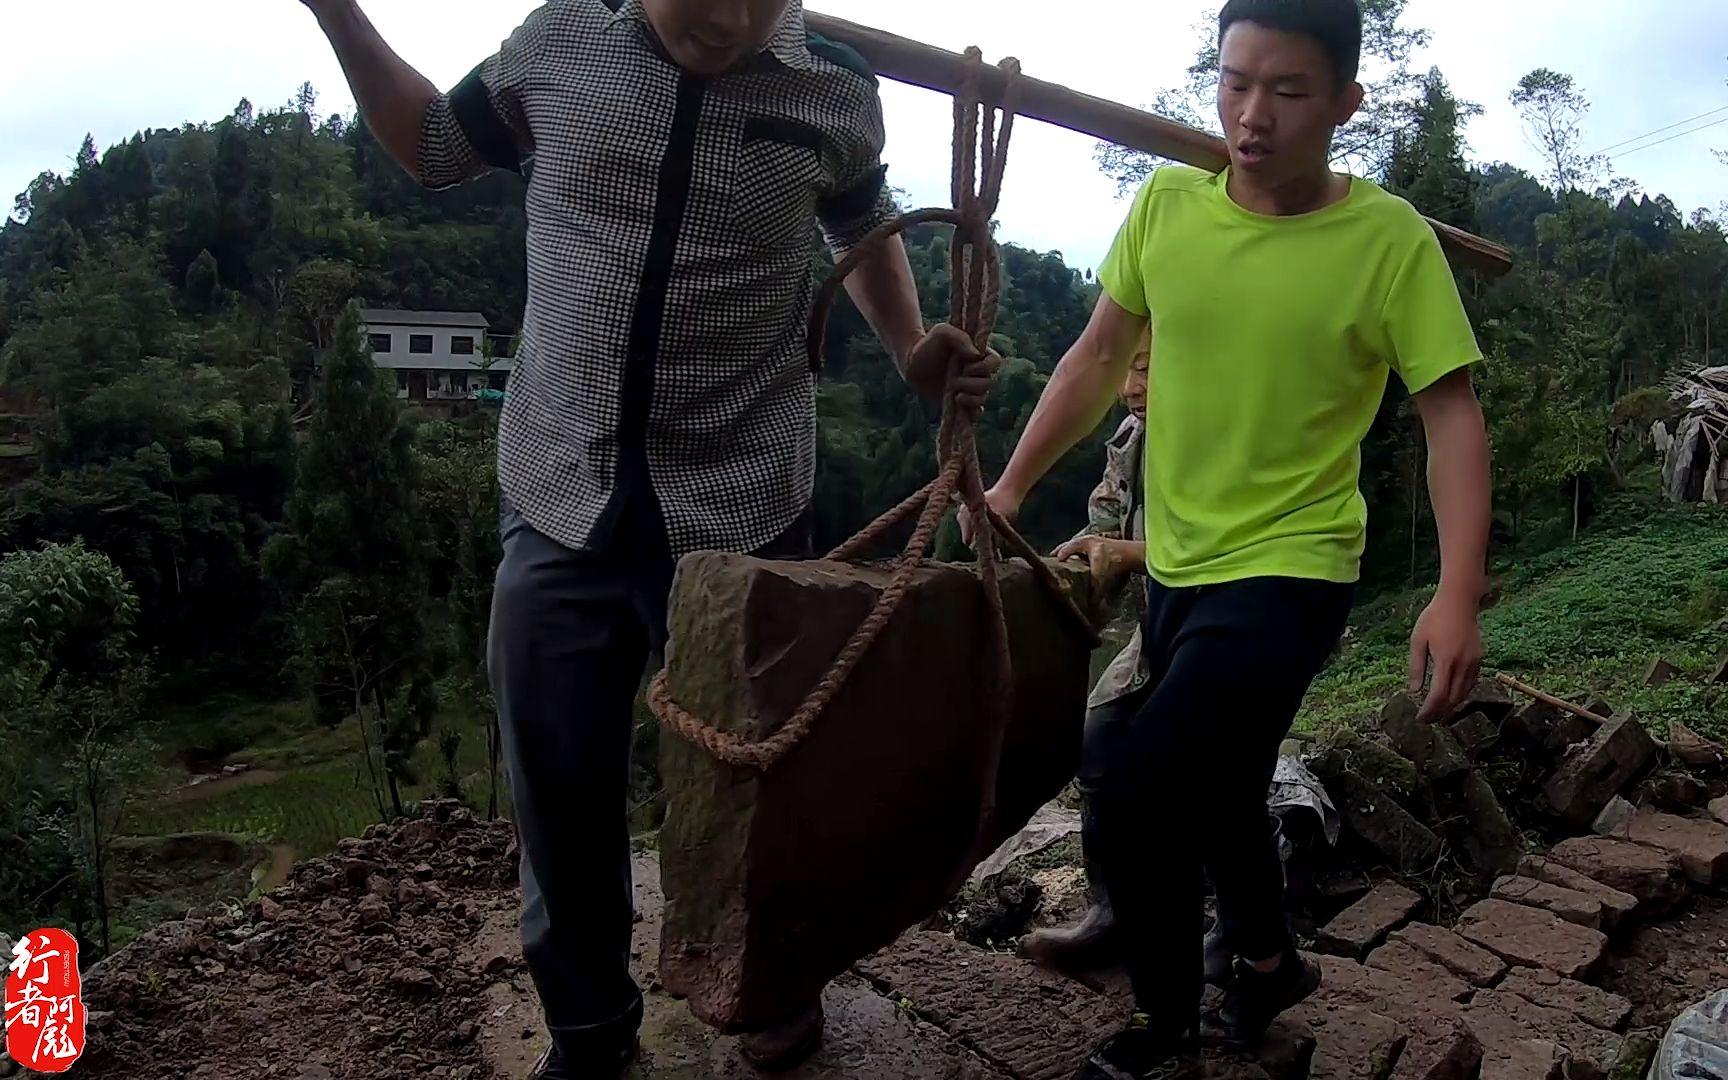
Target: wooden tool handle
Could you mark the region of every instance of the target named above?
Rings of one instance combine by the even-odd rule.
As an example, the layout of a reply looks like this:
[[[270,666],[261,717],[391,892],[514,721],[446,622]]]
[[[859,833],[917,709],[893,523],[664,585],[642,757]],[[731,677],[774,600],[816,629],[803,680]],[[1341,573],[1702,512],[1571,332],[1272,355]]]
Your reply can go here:
[[[1218,136],[1144,111],[1027,76],[1021,76],[1019,114],[1134,149],[1216,172],[1228,164],[1228,149]],[[805,18],[809,30],[852,47],[865,57],[880,76],[952,95],[960,89],[965,72],[965,57],[924,43],[806,9]],[[1462,230],[1428,219],[1449,256],[1461,265],[1496,277],[1510,271],[1513,257],[1504,247]],[[986,67],[981,90],[987,103],[999,106],[1004,82],[999,69]]]

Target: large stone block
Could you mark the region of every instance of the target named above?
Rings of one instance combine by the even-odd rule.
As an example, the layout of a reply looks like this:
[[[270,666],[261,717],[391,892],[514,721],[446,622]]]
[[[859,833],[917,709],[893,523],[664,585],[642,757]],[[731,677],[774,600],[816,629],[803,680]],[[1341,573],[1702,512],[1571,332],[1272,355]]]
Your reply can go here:
[[[1518,864],[1518,874],[1590,896],[1600,902],[1602,913],[1602,929],[1611,935],[1629,923],[1639,904],[1637,897],[1602,883],[1544,856],[1529,855],[1521,858]]]
[[[1559,843],[1549,853],[1548,860],[1636,899],[1637,905],[1631,916],[1641,919],[1657,918],[1677,908],[1686,899],[1686,887],[1679,858],[1665,852],[1624,841],[1592,837],[1577,837]]]
[[[1456,793],[1441,800],[1440,807],[1465,864],[1483,881],[1511,872],[1522,853],[1521,836],[1488,779],[1480,771],[1473,771],[1463,778]]]
[[[1514,970],[1498,988],[1503,993],[1516,995],[1541,1006],[1569,1012],[1598,1028],[1609,1031],[1621,1031],[1628,1022],[1632,1009],[1631,1003],[1623,997],[1590,985],[1566,979],[1553,972],[1534,968],[1519,968]]]
[[[1554,815],[1565,824],[1580,828],[1587,827],[1609,802],[1651,766],[1656,754],[1656,746],[1641,724],[1630,716],[1620,716],[1609,720],[1587,741],[1572,747],[1544,789],[1544,795]]]
[[[1534,1040],[1550,1042],[1563,1049],[1573,1061],[1570,1076],[1578,1080],[1605,1080],[1622,1046],[1623,1037],[1600,1029],[1565,1010],[1550,1008],[1531,1002],[1515,994],[1483,989],[1461,1012],[1484,1049],[1484,1075],[1488,1072],[1488,1063],[1500,1058],[1512,1056],[1518,1044]]]
[[[1568,978],[1586,980],[1599,969],[1606,955],[1607,939],[1600,931],[1570,923],[1546,911],[1494,899],[1478,902],[1462,915],[1458,931],[1465,938],[1516,964],[1545,968]]]
[[[1406,923],[1422,903],[1422,898],[1411,890],[1394,882],[1386,882],[1336,917],[1321,930],[1316,947],[1317,951],[1362,960],[1392,932]]]
[[[1728,827],[1709,819],[1673,816],[1646,808],[1637,812],[1628,824],[1626,838],[1635,843],[1664,852],[1678,859],[1685,875],[1698,884],[1712,886],[1719,884],[1728,873]]]
[[[1394,933],[1392,940],[1405,943],[1477,987],[1491,986],[1507,972],[1507,964],[1495,955],[1467,941],[1453,931],[1426,924],[1414,924]]]
[[[1592,929],[1602,929],[1602,902],[1594,896],[1537,879],[1518,875],[1510,875],[1496,879],[1491,892],[1491,898],[1545,910],[1569,922]]]
[[[1013,710],[1005,730],[986,703],[992,637],[982,588],[973,567],[930,563],[916,573],[897,613],[802,744],[767,772],[731,766],[669,732],[659,742],[669,810],[659,838],[666,903],[660,968],[667,989],[687,998],[695,1016],[724,1031],[750,1030],[784,1021],[815,1001],[825,983],[929,915],[957,891],[974,865],[1022,826],[1072,778],[1078,764],[1091,647],[1021,562],[1001,571],[1013,663]],[[889,566],[767,560],[701,552],[681,560],[672,590],[666,684],[675,701],[720,730],[750,741],[767,737],[791,716],[874,605],[890,576]],[[1089,577],[1076,567],[1055,569],[1083,601]]]

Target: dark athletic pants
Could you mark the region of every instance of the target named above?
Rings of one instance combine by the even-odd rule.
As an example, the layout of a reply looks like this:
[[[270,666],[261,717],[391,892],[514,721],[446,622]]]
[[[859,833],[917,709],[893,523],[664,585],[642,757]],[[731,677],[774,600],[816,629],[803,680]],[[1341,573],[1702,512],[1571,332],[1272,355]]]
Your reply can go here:
[[[1282,906],[1282,874],[1266,804],[1279,749],[1308,688],[1343,631],[1353,596],[1352,586],[1318,581],[1262,578],[1198,588],[1172,589],[1150,582],[1142,641],[1153,677],[1136,711],[1099,709],[1089,713],[1079,779],[1090,810],[1103,883],[1118,922],[1138,1008],[1172,1033],[1197,1022],[1202,991],[1201,891],[1205,877],[1212,882],[1227,939],[1235,952],[1256,961],[1279,957],[1292,943]]]
[[[649,656],[665,644],[667,602],[674,567],[658,502],[645,484],[622,489],[590,551],[574,551],[533,530],[508,504],[501,511],[503,557],[496,578],[488,651],[489,672],[497,702],[520,851],[522,947],[555,1042],[571,1065],[612,1058],[634,1035],[641,1019],[643,999],[628,970],[633,908],[627,813],[629,762],[636,694]],[[757,555],[799,558],[809,553],[808,522],[803,520]]]

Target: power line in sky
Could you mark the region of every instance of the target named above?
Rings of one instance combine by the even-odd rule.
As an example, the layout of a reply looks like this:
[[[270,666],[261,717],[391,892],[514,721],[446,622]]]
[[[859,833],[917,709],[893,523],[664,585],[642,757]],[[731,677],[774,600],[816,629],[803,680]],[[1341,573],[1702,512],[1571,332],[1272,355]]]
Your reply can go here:
[[[1651,136],[1661,134],[1682,126],[1728,111],[1728,105],[1723,105],[1692,117],[1641,134],[1599,149],[1595,154],[1603,154],[1641,141]],[[1681,132],[1682,136],[1690,132]]]
[[[1724,116],[1709,123],[1675,133],[1655,141],[1632,147],[1614,154],[1615,157],[1622,157],[1671,142],[1677,139],[1728,123],[1728,116]]]

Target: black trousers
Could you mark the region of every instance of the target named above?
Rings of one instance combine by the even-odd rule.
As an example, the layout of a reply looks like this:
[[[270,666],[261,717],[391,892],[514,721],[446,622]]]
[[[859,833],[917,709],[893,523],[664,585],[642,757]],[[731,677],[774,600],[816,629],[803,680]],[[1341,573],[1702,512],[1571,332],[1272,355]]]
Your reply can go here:
[[[658,502],[646,485],[635,485],[620,500],[592,550],[574,551],[537,532],[506,504],[501,513],[503,556],[497,575],[488,646],[489,673],[497,702],[520,851],[522,948],[554,1040],[569,1064],[613,1059],[640,1026],[643,999],[628,969],[633,913],[627,806],[634,703],[649,656],[665,646],[667,603],[674,567]],[[802,520],[758,555],[801,558],[810,552],[808,521]]]
[[[1284,578],[1261,578],[1182,590],[1150,583],[1142,639],[1152,678],[1137,710],[1098,709],[1089,714],[1079,780],[1087,801],[1102,880],[1120,928],[1137,1005],[1156,1024],[1178,1033],[1196,1023],[1203,989],[1201,919],[1203,879],[1210,878],[1232,950],[1255,962],[1280,956],[1291,943],[1282,903],[1282,871],[1265,802],[1279,751],[1309,686],[1343,632],[1355,591],[1350,585]]]

